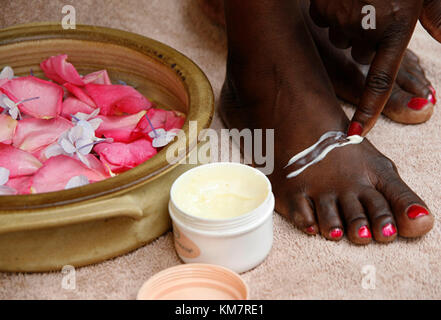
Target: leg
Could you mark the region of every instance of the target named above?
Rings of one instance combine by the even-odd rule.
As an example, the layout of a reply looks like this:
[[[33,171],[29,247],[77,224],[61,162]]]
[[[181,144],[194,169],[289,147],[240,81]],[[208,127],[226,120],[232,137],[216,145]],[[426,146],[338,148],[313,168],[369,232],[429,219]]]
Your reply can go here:
[[[275,172],[270,176],[276,197],[276,210],[291,220],[302,230],[310,234],[320,233],[329,240],[340,240],[345,229],[349,239],[354,243],[365,244],[371,241],[371,232],[378,242],[390,242],[396,238],[397,232],[406,237],[416,237],[427,233],[433,226],[433,216],[429,214],[424,203],[400,178],[393,163],[381,154],[366,140],[361,144],[335,150],[323,161],[310,168],[294,179],[285,179],[289,172],[283,168],[292,156],[312,144],[324,133],[331,130],[346,130],[349,122],[336,99],[332,86],[302,15],[298,2],[290,0],[277,1],[265,0],[260,1],[246,0],[242,1],[226,0],[225,5],[229,51],[227,65],[227,74],[221,97],[220,114],[229,128],[275,128]]]
[[[411,51],[407,50],[397,77],[395,86],[390,98],[383,112],[384,115],[397,122],[408,124],[415,124],[427,121],[433,113],[436,100],[436,94],[431,84],[427,79],[424,72],[419,63],[418,57]],[[337,95],[342,99],[354,104],[358,104],[364,88],[364,85],[369,66],[364,66],[357,63],[352,59],[350,50],[341,50],[333,46],[328,39],[328,30],[317,27],[312,21],[309,15],[309,1],[301,1],[303,15],[314,40]]]

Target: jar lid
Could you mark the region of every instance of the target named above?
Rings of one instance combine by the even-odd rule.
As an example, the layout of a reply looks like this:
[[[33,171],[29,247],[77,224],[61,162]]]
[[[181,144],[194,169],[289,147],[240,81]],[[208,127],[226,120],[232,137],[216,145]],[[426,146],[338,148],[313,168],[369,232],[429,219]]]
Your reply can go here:
[[[137,299],[140,300],[248,300],[248,288],[246,284],[238,274],[231,270],[220,266],[208,264],[183,264],[162,271],[158,273],[145,282],[138,293]]]

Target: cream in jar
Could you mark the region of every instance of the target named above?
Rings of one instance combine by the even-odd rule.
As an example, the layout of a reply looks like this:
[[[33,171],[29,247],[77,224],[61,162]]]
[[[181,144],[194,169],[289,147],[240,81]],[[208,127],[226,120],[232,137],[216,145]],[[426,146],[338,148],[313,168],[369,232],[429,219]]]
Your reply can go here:
[[[274,208],[274,198],[269,180],[263,173],[249,166],[236,163],[211,163],[194,168],[181,175],[172,186],[169,210],[173,223],[175,246],[178,254],[185,263],[207,263],[220,265],[231,269],[237,272],[244,272],[260,264],[268,254],[272,246],[273,236],[273,224],[272,219]]]

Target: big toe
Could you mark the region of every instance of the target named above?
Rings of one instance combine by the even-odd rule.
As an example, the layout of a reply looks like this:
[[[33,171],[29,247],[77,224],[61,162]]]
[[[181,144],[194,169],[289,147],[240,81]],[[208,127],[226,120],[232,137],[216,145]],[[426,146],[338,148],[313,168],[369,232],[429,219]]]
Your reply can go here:
[[[416,124],[425,122],[432,116],[434,107],[436,103],[436,92],[429,80],[426,78],[425,73],[419,63],[418,57],[408,49],[406,55],[397,76],[396,83],[392,94],[383,112],[388,117],[397,122],[408,124]]]
[[[394,215],[398,230],[400,236],[411,238],[419,237],[427,233],[433,228],[434,222],[434,218],[424,201],[408,187],[404,181],[398,175],[395,166],[393,170],[381,177],[381,181],[377,187],[387,200]]]
[[[395,85],[392,93],[382,113],[393,121],[405,124],[417,124],[425,122],[430,119],[434,111],[434,104],[431,102],[430,97],[423,98],[404,90],[397,85]]]

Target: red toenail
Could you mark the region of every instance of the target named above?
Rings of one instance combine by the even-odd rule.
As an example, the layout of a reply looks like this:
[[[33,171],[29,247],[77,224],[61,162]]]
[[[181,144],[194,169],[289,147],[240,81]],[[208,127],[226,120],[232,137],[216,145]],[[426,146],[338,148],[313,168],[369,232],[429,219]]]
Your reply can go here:
[[[342,230],[340,228],[336,228],[332,230],[331,229],[330,236],[333,238],[340,238],[343,234]]]
[[[425,107],[428,103],[429,102],[427,99],[415,97],[410,100],[408,104],[408,107],[415,110],[420,110]]]
[[[359,228],[358,233],[359,237],[362,238],[372,238],[371,233],[368,227],[367,226],[363,226]]]
[[[307,228],[306,231],[308,233],[315,233],[315,229],[314,226],[311,226]]]
[[[436,96],[436,90],[431,86],[429,86],[429,88],[431,92],[431,94],[429,96],[429,101],[433,104],[435,105],[437,101]]]
[[[397,232],[395,226],[393,224],[389,223],[382,228],[383,235],[387,237],[389,237],[393,235]]]
[[[429,212],[424,208],[418,205],[412,205],[412,206],[408,208],[407,213],[408,217],[412,219],[415,219],[424,216],[429,215]]]
[[[349,136],[356,135],[361,135],[363,130],[361,124],[358,122],[354,121],[353,123],[352,121],[349,127],[347,135]]]

